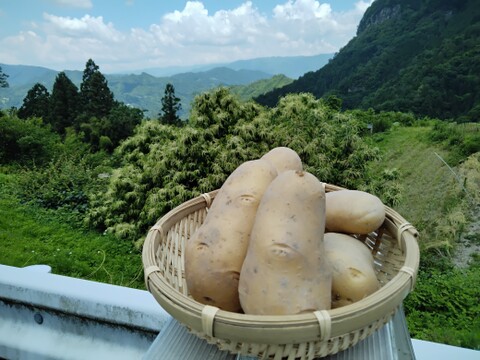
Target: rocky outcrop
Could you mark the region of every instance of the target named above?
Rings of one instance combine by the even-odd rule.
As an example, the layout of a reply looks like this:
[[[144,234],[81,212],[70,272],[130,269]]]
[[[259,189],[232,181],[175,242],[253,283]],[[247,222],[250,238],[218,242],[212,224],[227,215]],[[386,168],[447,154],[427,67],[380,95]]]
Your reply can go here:
[[[357,31],[357,35],[361,33],[371,26],[380,24],[390,19],[400,16],[401,11],[401,7],[400,3],[390,7],[385,7],[381,8],[376,12],[368,16],[364,16],[361,21],[358,27]]]

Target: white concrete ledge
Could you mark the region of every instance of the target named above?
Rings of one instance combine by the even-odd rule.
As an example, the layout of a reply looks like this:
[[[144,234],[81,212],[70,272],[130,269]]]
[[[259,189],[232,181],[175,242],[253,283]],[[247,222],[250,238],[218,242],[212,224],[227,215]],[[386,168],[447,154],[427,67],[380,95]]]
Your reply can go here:
[[[428,360],[432,359],[439,360],[453,360],[457,359],[466,360],[480,360],[480,351],[458,347],[449,345],[414,339],[412,339],[412,342],[416,357],[416,360]]]
[[[101,320],[112,323],[140,328],[155,332],[159,332],[170,316],[156,301],[148,291],[140,290],[58,275],[22,268],[0,265],[0,299],[9,300],[15,302],[29,304],[42,308],[50,309],[87,318]]]

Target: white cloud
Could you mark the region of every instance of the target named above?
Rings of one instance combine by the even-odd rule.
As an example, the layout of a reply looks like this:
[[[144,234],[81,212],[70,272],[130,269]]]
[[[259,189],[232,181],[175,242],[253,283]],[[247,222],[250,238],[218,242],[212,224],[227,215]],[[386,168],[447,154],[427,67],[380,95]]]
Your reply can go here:
[[[53,0],[53,2],[59,5],[73,7],[82,8],[86,8],[86,9],[94,7],[91,1],[92,0]]]
[[[195,1],[188,1],[182,11],[175,11],[164,16],[161,23],[157,25],[152,25],[151,30],[158,38],[160,42],[174,46],[192,45],[190,44],[209,46],[220,46],[239,45],[248,42],[250,37],[258,34],[258,30],[261,25],[266,23],[266,19],[262,17],[254,7],[251,2],[247,2],[232,10],[220,10],[209,16],[208,11],[201,2]]]
[[[106,72],[161,66],[175,66],[232,61],[240,59],[268,56],[310,55],[335,52],[354,36],[361,16],[372,0],[360,0],[348,12],[334,12],[330,4],[312,0],[288,0],[274,7],[270,14],[261,13],[250,0],[233,9],[221,10],[211,13],[201,1],[187,1],[184,8],[164,15],[159,22],[143,28],[133,28],[128,31],[121,31],[101,16],[66,17],[44,13],[42,22],[31,26],[32,33],[23,31],[14,36],[0,40],[0,58],[6,63],[27,63],[52,67],[58,69],[82,69],[87,59],[91,58]],[[85,6],[89,1],[75,1],[78,6],[81,2]]]
[[[62,37],[67,37],[69,36],[79,38],[85,37],[92,38],[97,38],[100,40],[117,42],[123,39],[124,37],[121,32],[117,31],[112,23],[105,23],[102,16],[97,17],[93,17],[89,15],[86,15],[81,18],[62,17],[44,13],[43,17],[46,21],[45,25],[48,30],[48,34],[55,34]]]
[[[326,3],[321,4],[317,1],[309,0],[298,0],[294,1],[290,0],[282,5],[278,5],[273,9],[274,17],[276,18],[290,20],[302,20],[302,21],[314,19],[322,19],[326,18],[330,16],[332,11],[330,4]]]
[[[356,3],[355,2],[355,7],[357,11],[361,12],[363,14],[366,10],[374,1],[374,0],[365,1],[361,0]]]

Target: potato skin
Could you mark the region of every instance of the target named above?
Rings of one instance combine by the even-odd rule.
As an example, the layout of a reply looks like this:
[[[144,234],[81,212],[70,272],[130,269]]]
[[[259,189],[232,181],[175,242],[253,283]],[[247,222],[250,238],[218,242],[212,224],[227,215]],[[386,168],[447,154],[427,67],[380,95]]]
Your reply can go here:
[[[332,308],[335,308],[353,303],[360,300],[374,292],[379,288],[379,284],[374,267],[374,259],[370,251],[366,245],[359,240],[351,236],[340,233],[325,233],[324,238],[325,253],[331,264],[333,273],[332,286]]]
[[[277,170],[278,174],[284,171],[289,170],[303,170],[303,165],[301,159],[297,153],[293,149],[286,147],[277,147],[272,149],[268,152],[262,156],[262,159],[268,160],[274,165]]]
[[[277,174],[276,170],[268,161],[260,159],[244,162],[226,179],[216,196],[203,223],[187,242],[185,250],[185,277],[190,295],[199,302],[218,307],[224,310],[236,312],[241,311],[238,293],[238,281],[241,268],[247,249],[251,231],[254,221],[257,208],[264,191]]]
[[[379,228],[385,219],[385,207],[381,200],[377,197],[369,193],[357,190],[345,190],[347,189],[329,192],[326,195],[326,231],[356,234],[367,234]]]
[[[293,314],[331,308],[331,271],[324,255],[323,239],[325,208],[325,186],[313,175],[303,171],[287,170],[278,175],[265,192],[258,209],[247,254],[240,274],[239,293],[242,307],[246,314],[269,315],[280,315]]]

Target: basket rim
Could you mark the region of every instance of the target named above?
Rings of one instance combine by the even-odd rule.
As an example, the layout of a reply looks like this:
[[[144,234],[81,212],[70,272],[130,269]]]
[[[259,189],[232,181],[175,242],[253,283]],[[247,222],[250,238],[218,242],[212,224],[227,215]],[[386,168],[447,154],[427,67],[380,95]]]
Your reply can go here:
[[[370,326],[379,319],[379,311],[383,314],[394,313],[403,300],[413,289],[418,268],[420,255],[417,241],[418,231],[392,208],[385,206],[386,214],[385,227],[398,242],[398,246],[404,251],[405,257],[402,269],[389,281],[374,293],[355,303],[334,309],[326,310],[328,321],[328,337],[331,338],[344,335]],[[269,332],[267,342],[273,344],[289,343],[293,339],[298,342],[325,340],[325,330],[314,312],[294,315],[256,315],[236,313],[219,309],[214,316],[214,338],[244,342],[264,343],[265,339],[258,339],[260,332]],[[202,323],[202,314],[208,305],[200,303],[176,290],[161,276],[160,271],[149,271],[144,274],[147,288],[166,311],[176,313],[179,321],[191,329],[199,333],[206,332]],[[209,204],[208,198],[214,199],[218,189],[186,201],[170,211],[158,220],[150,230],[143,246],[142,259],[145,270],[157,266],[155,259],[156,249],[161,238],[165,237],[169,228],[186,214],[205,207]],[[346,188],[325,183],[326,191],[338,191]],[[182,313],[179,317],[178,310]],[[402,227],[402,231],[396,232]],[[241,329],[249,331],[238,331]]]

